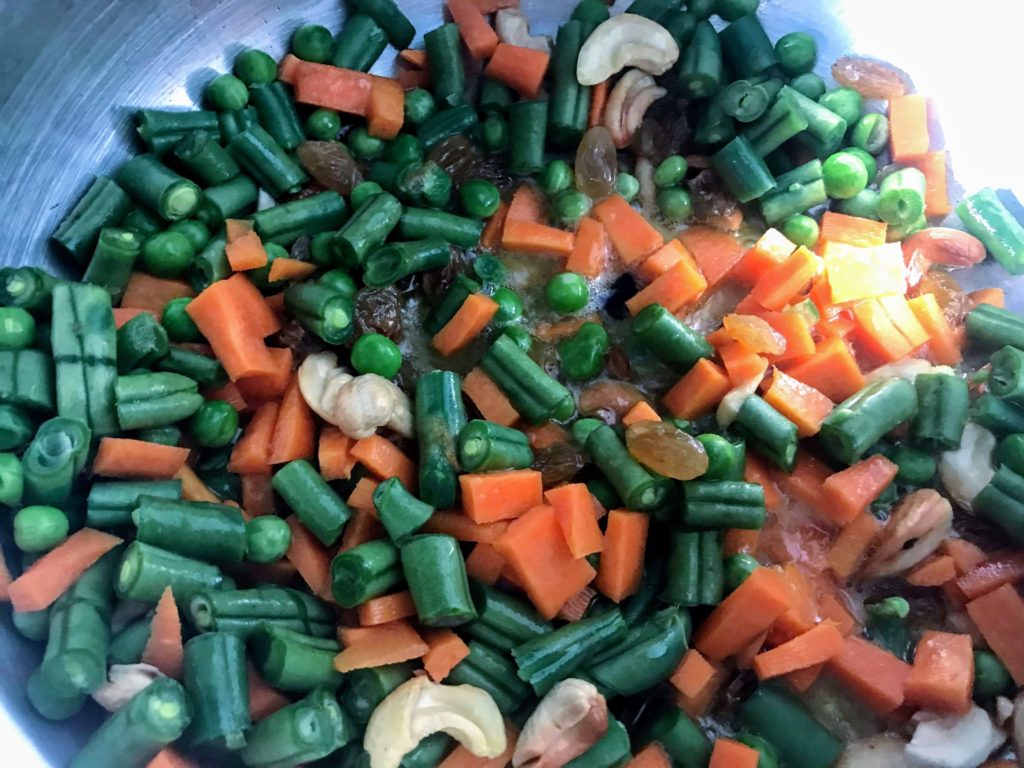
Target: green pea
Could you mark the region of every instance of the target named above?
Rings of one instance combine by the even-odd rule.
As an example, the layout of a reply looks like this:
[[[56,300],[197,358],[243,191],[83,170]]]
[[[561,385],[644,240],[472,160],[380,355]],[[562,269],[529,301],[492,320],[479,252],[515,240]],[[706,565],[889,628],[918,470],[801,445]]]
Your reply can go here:
[[[230,403],[222,400],[206,400],[190,418],[189,427],[193,438],[199,446],[210,448],[219,448],[230,444],[234,438],[237,431],[239,422],[238,413]]]
[[[640,192],[640,182],[634,175],[623,172],[619,172],[616,177],[615,186],[617,193],[621,196],[628,202],[632,202]]]
[[[437,107],[436,102],[432,94],[425,89],[417,88],[405,94],[405,119],[413,126],[418,126],[435,114]]]
[[[507,271],[502,261],[490,253],[482,253],[473,262],[473,270],[477,277],[484,285],[485,289],[489,288],[496,292],[505,282],[507,275]]]
[[[835,113],[845,120],[848,126],[853,126],[859,120],[863,113],[863,98],[860,93],[850,87],[841,87],[827,92],[818,99],[818,103]]]
[[[589,212],[592,206],[592,201],[586,194],[574,189],[566,189],[557,195],[553,203],[552,209],[555,219],[564,224],[575,224]]]
[[[737,736],[737,740],[745,745],[750,747],[759,753],[757,768],[779,768],[779,762],[777,753],[774,747],[761,737],[746,732],[742,732]]]
[[[384,159],[401,167],[413,163],[421,161],[424,157],[424,147],[417,137],[410,134],[401,134],[385,146]]]
[[[575,335],[560,342],[558,348],[560,367],[563,378],[569,381],[585,381],[598,375],[604,367],[610,345],[608,333],[600,323],[588,322],[582,325]]]
[[[988,701],[1005,692],[1011,687],[1011,677],[1005,665],[994,653],[986,650],[976,650],[973,652],[975,673],[973,688],[973,697],[976,701],[983,702]]]
[[[9,350],[16,350],[25,349],[31,346],[35,337],[36,323],[32,315],[22,308],[14,307],[0,307],[0,349]]]
[[[365,202],[383,192],[383,188],[376,182],[370,181],[364,181],[356,186],[352,191],[350,198],[353,208],[358,210]],[[328,243],[333,237],[333,233],[324,233],[328,235]]]
[[[497,327],[507,326],[519,321],[523,314],[523,305],[518,293],[504,286],[495,291],[492,297],[499,307],[493,319],[493,323]]]
[[[889,141],[889,122],[886,116],[876,113],[869,113],[862,116],[854,126],[851,132],[850,139],[852,145],[873,155],[878,155],[887,148]]]
[[[817,101],[826,92],[827,88],[824,80],[819,76],[811,71],[797,76],[790,81],[789,85],[795,90],[799,92],[808,98]]]
[[[910,610],[910,604],[905,598],[897,596],[891,596],[873,603],[866,603],[865,608],[868,613],[877,618],[882,618],[905,619],[909,616]]]
[[[775,44],[775,49],[781,69],[791,77],[811,72],[815,65],[817,58],[817,45],[815,39],[810,35],[804,32],[792,32],[781,37]]]
[[[542,172],[539,182],[542,189],[549,195],[554,195],[572,186],[574,176],[572,167],[565,160],[555,159],[546,164]]]
[[[501,202],[500,192],[494,184],[484,179],[472,179],[463,184],[459,189],[459,195],[463,208],[468,214],[477,218],[488,218],[494,215],[500,206]]]
[[[781,230],[785,237],[798,246],[803,246],[812,250],[820,237],[820,228],[818,222],[810,216],[799,214],[791,217],[784,222]]]
[[[248,85],[269,83],[277,79],[278,69],[276,61],[267,53],[258,49],[247,49],[236,57],[233,70],[234,74],[244,83]]]
[[[323,141],[335,141],[341,129],[341,119],[339,113],[331,109],[321,108],[312,112],[307,119],[305,125],[307,135],[312,139]]]
[[[284,520],[273,515],[265,515],[254,518],[246,523],[245,532],[247,550],[246,559],[252,562],[265,564],[277,562],[284,557],[292,541],[291,529]]]
[[[842,151],[856,155],[864,164],[868,174],[868,183],[873,184],[877,175],[877,161],[874,156],[862,149],[854,147],[850,147]]]
[[[852,197],[865,189],[869,181],[868,170],[860,157],[844,150],[831,156],[825,161],[823,168],[823,177],[827,194],[834,199],[846,199]]]
[[[569,272],[564,272],[553,277],[548,283],[545,289],[545,296],[548,306],[553,310],[561,314],[571,314],[582,310],[589,301],[589,289],[586,279],[577,273]]]
[[[724,562],[724,572],[727,589],[732,591],[739,587],[760,565],[759,561],[751,555],[746,553],[737,553],[727,558]]]
[[[222,111],[234,111],[242,109],[248,104],[249,94],[246,84],[239,78],[230,74],[221,74],[212,80],[207,87],[205,93],[206,100],[214,109]]]
[[[163,278],[175,278],[179,276],[187,269],[195,255],[193,244],[185,234],[169,230],[157,234],[147,240],[143,245],[142,254],[143,263],[148,271],[155,276]]]
[[[54,507],[40,505],[24,507],[14,515],[13,526],[15,543],[21,551],[28,553],[36,553],[49,551],[66,539],[70,528],[68,519],[64,512]]]
[[[937,464],[935,459],[930,453],[908,445],[899,445],[886,452],[886,456],[899,467],[896,477],[896,483],[918,487],[926,486],[933,478],[937,470]],[[997,460],[999,455],[997,450]]]
[[[188,239],[192,246],[193,251],[197,253],[206,247],[211,237],[209,231],[205,225],[197,220],[193,219],[185,219],[173,223],[168,227],[168,231],[178,233],[183,235]]]
[[[334,41],[333,36],[327,28],[317,24],[306,24],[297,28],[293,34],[291,41],[291,49],[295,56],[306,61],[321,63],[327,61],[330,56]]]
[[[383,155],[385,144],[381,139],[371,136],[366,127],[358,126],[348,133],[347,140],[350,152],[355,159],[365,161],[376,160]]]
[[[163,311],[161,321],[171,341],[181,343],[201,342],[203,338],[198,328],[185,309],[191,301],[190,297],[175,298],[168,302]]]
[[[15,453],[0,453],[0,505],[11,507],[17,507],[21,502],[24,489],[24,472],[22,463]]]
[[[502,333],[509,338],[521,349],[526,352],[530,352],[533,345],[533,340],[531,334],[521,325],[513,325],[504,329]]]
[[[654,174],[654,184],[660,189],[672,187],[679,185],[685,177],[688,170],[688,164],[685,158],[679,155],[673,155],[664,159],[657,167]]]
[[[715,481],[736,480],[742,477],[745,458],[745,449],[742,443],[737,444],[724,436],[712,433],[697,435],[697,439],[703,447],[708,459],[708,468],[701,479],[709,481]],[[688,427],[679,427],[688,432]]]
[[[508,129],[508,124],[505,118],[497,114],[489,115],[483,122],[481,130],[481,141],[486,151],[491,154],[503,153],[508,147],[509,142]]]
[[[879,221],[880,217],[878,212],[880,193],[875,189],[865,189],[852,197],[844,200],[837,201],[834,207],[838,212],[848,215]]]
[[[671,222],[683,222],[693,217],[692,197],[687,190],[680,188],[670,188],[658,191],[656,198],[657,205],[663,216]]]
[[[353,346],[351,354],[351,361],[354,368],[361,374],[374,373],[386,379],[393,379],[398,373],[402,364],[402,353],[398,346],[387,337],[377,333],[369,333],[360,337]]]

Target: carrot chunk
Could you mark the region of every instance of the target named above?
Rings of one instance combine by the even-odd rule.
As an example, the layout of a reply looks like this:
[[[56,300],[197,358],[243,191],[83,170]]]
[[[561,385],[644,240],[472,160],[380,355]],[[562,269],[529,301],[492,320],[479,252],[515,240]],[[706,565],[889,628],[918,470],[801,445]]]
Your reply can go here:
[[[538,471],[529,469],[470,474],[464,474],[459,477],[464,512],[473,522],[482,524],[515,518],[543,503],[543,489],[542,474]]]

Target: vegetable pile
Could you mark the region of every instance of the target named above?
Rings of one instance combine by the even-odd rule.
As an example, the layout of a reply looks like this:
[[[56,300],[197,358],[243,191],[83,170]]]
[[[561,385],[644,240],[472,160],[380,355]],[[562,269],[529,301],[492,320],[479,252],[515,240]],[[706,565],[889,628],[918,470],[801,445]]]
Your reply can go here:
[[[819,768],[874,765],[976,768],[992,756],[1013,757],[1007,733],[1024,734],[1024,706],[1010,700],[1024,680],[1024,553],[1024,318],[1006,309],[1001,288],[963,292],[954,273],[992,256],[1011,274],[1024,274],[1024,230],[991,189],[968,196],[955,209],[966,231],[939,225],[953,208],[928,102],[892,67],[850,56],[835,63],[832,90],[818,74],[815,38],[798,31],[771,42],[749,0],[638,0],[614,17],[602,0],[581,0],[553,41],[533,33],[516,0],[446,0],[452,21],[423,35],[423,48],[395,0],[354,0],[340,32],[300,25],[282,61],[251,48],[208,84],[201,111],[139,110],[136,129],[146,151],[90,185],[52,237],[85,271],[74,283],[29,266],[0,269],[0,502],[13,510],[13,545],[0,560],[0,598],[10,602],[15,629],[46,648],[26,692],[41,717],[64,721],[94,699],[112,713],[70,765],[167,768],[195,765],[493,768]],[[397,78],[368,74],[390,45],[399,53]]]

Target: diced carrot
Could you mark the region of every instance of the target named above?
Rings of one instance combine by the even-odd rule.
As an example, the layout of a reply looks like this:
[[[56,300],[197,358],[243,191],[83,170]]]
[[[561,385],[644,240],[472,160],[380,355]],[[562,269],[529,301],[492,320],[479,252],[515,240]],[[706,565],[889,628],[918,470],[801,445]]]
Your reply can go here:
[[[349,479],[357,461],[349,452],[356,441],[349,437],[335,427],[326,427],[320,432],[318,448],[318,463],[321,475],[327,480]]]
[[[88,528],[82,528],[69,536],[66,540],[40,558],[11,583],[7,590],[13,609],[18,612],[39,611],[49,607],[89,568],[108,552],[123,542],[120,537]]]
[[[928,106],[926,96],[919,94],[906,94],[889,100],[890,149],[892,161],[896,163],[902,163],[919,158],[930,150],[930,139],[928,123]]]
[[[929,335],[910,308],[906,298],[901,295],[879,297],[878,302],[894,326],[907,340],[913,349],[916,349],[929,341]]]
[[[465,514],[475,523],[489,523],[518,517],[528,510],[542,503],[543,490],[542,475],[539,471],[529,469],[470,474],[464,474],[459,477]]]
[[[242,378],[233,383],[246,401],[255,404],[270,400],[276,400],[282,398],[293,378],[292,369],[294,362],[293,353],[290,348],[278,348],[268,347],[272,368],[272,372]]]
[[[347,499],[347,504],[354,509],[371,511],[375,513],[375,508],[372,499],[373,494],[379,484],[377,481],[364,477],[359,480]]]
[[[250,518],[275,514],[273,489],[270,484],[270,476],[266,474],[242,474],[241,478],[242,496],[242,508]]]
[[[785,372],[790,376],[818,390],[835,402],[841,402],[865,387],[865,380],[855,359],[842,338],[831,338],[822,342],[817,346],[815,354],[792,365],[785,368]]]
[[[379,435],[373,435],[356,442],[350,450],[350,455],[366,468],[373,475],[382,481],[396,476],[408,490],[414,493],[418,484],[416,464],[404,454],[394,443]]]
[[[783,498],[768,469],[760,458],[751,453],[746,455],[744,474],[744,481],[761,485],[764,490],[766,507],[771,512],[782,506]]]
[[[183,661],[182,626],[177,606],[170,585],[164,589],[158,602],[151,624],[150,635],[144,647],[141,662],[158,668],[165,676],[181,680]]]
[[[594,583],[596,589],[614,602],[619,603],[637,591],[643,575],[643,563],[650,518],[647,514],[620,509],[609,511],[603,549],[601,553],[597,576]]]
[[[970,292],[968,296],[974,308],[983,304],[987,304],[999,308],[1005,308],[1005,293],[1003,288],[985,288]],[[116,314],[117,310],[115,310],[115,322],[116,320]]]
[[[795,251],[797,246],[776,229],[772,228],[766,231],[752,248],[746,252],[732,270],[730,274],[731,279],[753,286],[773,268],[784,261]]]
[[[225,253],[232,270],[236,272],[255,269],[265,266],[268,260],[267,254],[260,238],[255,232],[250,230],[233,240],[230,239],[225,247]]]
[[[483,543],[476,543],[466,559],[466,569],[469,576],[476,580],[489,585],[494,585],[499,579],[506,564],[504,559],[491,544]]]
[[[146,768],[197,768],[197,764],[190,759],[183,756],[169,748],[163,748],[146,766]],[[287,703],[287,699],[283,700]]]
[[[291,530],[292,536],[291,544],[286,552],[286,557],[295,567],[301,577],[313,593],[324,599],[332,600],[330,565],[331,555],[321,543],[298,519],[294,514],[284,519]]]
[[[433,346],[441,355],[447,357],[464,348],[487,327],[499,309],[498,303],[484,294],[473,294],[467,297],[455,314],[448,322],[432,339]]]
[[[764,567],[757,569],[717,606],[700,626],[695,635],[693,646],[710,660],[721,661],[739,652],[764,632],[790,608],[790,587],[778,571]]]
[[[181,480],[182,490],[182,498],[187,501],[195,501],[215,503],[220,503],[222,499],[206,485],[193,469],[186,464],[175,474],[175,479]]]
[[[678,312],[701,297],[707,288],[707,282],[691,259],[682,258],[626,302],[627,309],[634,316],[646,307],[656,303],[663,305],[670,313]]]
[[[610,239],[623,264],[629,266],[641,261],[664,245],[664,239],[660,232],[640,213],[631,207],[629,203],[620,195],[614,194],[597,204],[593,210],[593,215],[603,224]]]
[[[504,534],[494,543],[497,550],[504,557],[533,604],[544,617],[549,619],[555,616],[564,603],[575,595],[593,580],[595,572],[586,559],[575,559],[566,544],[553,508],[545,505],[538,505],[510,524]]]
[[[281,257],[274,260],[271,264],[268,279],[271,282],[290,280],[304,280],[315,272],[317,268],[316,264],[291,258]]]
[[[760,752],[738,741],[722,737],[718,737],[714,745],[708,768],[757,768],[760,757]]]
[[[905,685],[905,703],[943,712],[964,713],[971,707],[972,688],[974,679],[974,662],[971,636],[967,635],[927,630],[922,636],[916,647],[913,666]]]
[[[832,673],[877,714],[885,715],[901,706],[904,700],[904,685],[911,671],[910,666],[887,651],[860,637],[848,636],[842,651],[828,662]]]
[[[662,399],[663,404],[675,418],[695,419],[710,413],[733,387],[728,374],[719,366],[708,359],[701,359],[682,377]]]
[[[982,596],[1006,584],[1014,584],[1024,578],[1024,553],[1009,553],[978,564],[962,575],[957,579],[956,584],[968,600],[972,600]]]
[[[810,666],[806,668],[789,673],[783,676],[786,683],[796,691],[800,693],[806,692],[817,680],[825,669],[825,663]]]
[[[692,648],[687,651],[679,665],[668,680],[678,691],[677,701],[682,709],[690,716],[696,718],[704,716],[725,677],[724,670],[719,666],[707,660],[698,650]]]
[[[586,217],[581,220],[575,242],[574,248],[566,263],[566,271],[573,272],[592,278],[599,277],[603,272],[607,261],[608,251],[608,240],[603,224],[592,218]]]
[[[426,69],[428,65],[427,53],[423,50],[417,49],[404,49],[399,52],[399,59],[403,62],[417,69]]]
[[[488,220],[485,226],[480,239],[480,246],[483,250],[492,251],[498,250],[501,246],[501,242],[504,229],[509,211],[509,207],[507,203],[501,201],[498,209]]]
[[[764,680],[787,674],[826,662],[843,651],[845,644],[844,637],[832,622],[824,621],[798,636],[756,656],[753,661],[753,667],[759,679]]]
[[[755,353],[742,342],[732,341],[718,348],[718,352],[733,387],[741,386],[755,379],[761,380],[768,369],[768,361],[762,356]]]
[[[594,513],[592,498],[587,486],[582,483],[571,483],[548,490],[544,495],[548,503],[553,507],[567,545],[573,555],[576,559],[603,551],[605,545],[601,531]]]
[[[832,242],[841,243],[862,248],[868,248],[886,245],[887,225],[883,222],[856,217],[832,211],[826,211],[821,217],[819,242]]]
[[[192,298],[197,294],[187,282],[154,277],[142,271],[136,271],[131,274],[121,299],[121,309],[127,308],[144,310],[153,312],[157,317],[161,316],[167,303],[176,298]]]
[[[890,362],[902,359],[910,354],[914,348],[902,333],[898,330],[881,305],[878,300],[871,299],[858,304],[853,311],[858,324],[857,339],[861,346],[876,358],[884,362]]]
[[[343,532],[341,545],[338,551],[345,552],[367,542],[377,540],[384,537],[384,529],[371,510],[357,507],[351,505],[353,510],[353,517],[347,524]],[[365,478],[368,482],[372,482]]]
[[[136,308],[119,307],[113,309],[115,328],[119,329],[129,321],[142,314],[147,313],[153,316],[159,321],[159,314],[152,310]]]
[[[466,746],[459,744],[453,749],[436,768],[505,768],[510,765],[518,738],[518,730],[506,720],[506,748],[502,754],[494,758],[482,758],[478,757],[468,750]],[[514,1],[518,7],[518,0],[473,0],[477,3],[510,3]]]
[[[485,419],[504,426],[511,427],[519,420],[519,414],[505,395],[482,369],[475,367],[463,379],[462,390]]]
[[[503,83],[519,93],[524,99],[536,99],[540,93],[550,62],[550,55],[546,52],[499,42],[494,49],[493,54],[484,71],[485,76]]]
[[[542,199],[536,187],[529,183],[523,183],[516,190],[509,206],[505,222],[522,221],[537,223],[544,223],[544,209]]]
[[[844,636],[848,636],[859,629],[858,623],[837,587],[830,581],[826,581],[827,588],[823,589],[819,580],[819,590],[817,594],[819,618],[833,621]]]
[[[420,658],[429,651],[428,645],[406,620],[400,620],[385,625],[361,628],[359,634],[351,633],[359,639],[351,643],[345,641],[346,647],[334,658],[334,665],[337,670],[344,673],[357,669],[376,667]],[[343,637],[348,636],[343,629]]]
[[[189,449],[125,438],[102,437],[92,467],[93,473],[100,476],[126,478],[155,479],[172,479],[188,459]]]
[[[605,80],[593,87],[591,93],[591,101],[588,114],[588,129],[603,124],[608,100],[610,94],[611,84],[610,80]]]
[[[801,450],[797,455],[795,466],[793,471],[789,473],[772,473],[784,495],[790,496],[809,506],[819,515],[828,520],[830,513],[824,500],[821,488],[825,481],[832,473],[828,467],[816,458]]]
[[[225,220],[225,236],[229,244],[243,239],[249,234],[254,232],[254,222],[250,219],[239,219],[229,218]]]
[[[229,403],[233,408],[240,413],[247,410],[249,406],[234,382],[229,382],[218,388],[205,390],[203,394],[207,399],[214,400],[222,400]]]
[[[650,404],[645,401],[640,401],[629,410],[622,418],[622,424],[627,427],[642,421],[660,421],[662,420],[655,409]]]
[[[575,246],[575,234],[539,223],[508,219],[506,222],[501,245],[504,249],[517,252],[543,255],[570,256]]]
[[[637,269],[637,273],[641,279],[650,282],[655,280],[680,262],[686,260],[697,270],[693,258],[678,239],[672,239],[641,263]]]
[[[964,539],[958,538],[946,538],[940,547],[940,552],[953,558],[955,562],[959,576],[965,575],[989,559],[988,555],[979,547]]]
[[[482,60],[489,58],[498,46],[499,40],[495,31],[472,0],[447,0],[447,6],[453,20],[458,27],[462,39],[470,53],[475,59]]]
[[[782,353],[768,356],[769,362],[775,365],[805,357],[814,354],[815,346],[810,327],[804,316],[795,312],[765,312],[758,315],[764,320],[778,333],[786,339],[786,350]]]
[[[252,720],[258,721],[290,704],[289,699],[266,682],[259,674],[252,663],[248,661],[247,668],[250,716]]]
[[[626,768],[672,768],[673,763],[664,749],[656,740],[645,747],[633,756],[629,763],[626,764]]]
[[[927,293],[909,300],[909,306],[929,335],[928,349],[931,358],[936,364],[956,366],[962,361],[961,345],[957,335],[949,324],[934,294]]]
[[[781,310],[801,291],[808,285],[819,269],[819,258],[805,247],[800,247],[784,261],[765,274],[752,290],[750,294],[751,298],[764,308],[770,310]]]
[[[985,640],[1007,668],[1018,686],[1024,685],[1024,646],[1020,641],[1022,629],[1024,625],[1024,603],[1014,586],[1008,584],[1004,585],[967,603],[966,610]]]
[[[678,238],[692,255],[710,287],[714,287],[725,279],[739,263],[745,254],[745,249],[733,235],[711,227],[695,226],[684,230]]]
[[[786,564],[781,568],[782,575],[790,591],[789,598],[790,608],[779,617],[770,629],[767,641],[770,645],[780,645],[812,629],[817,622],[817,602],[815,590],[801,569],[795,564],[791,562]]]
[[[424,525],[423,531],[427,533],[437,533],[449,535],[460,541],[467,542],[494,544],[507,529],[508,524],[505,520],[488,523],[476,523],[471,518],[459,511],[436,511]]]
[[[295,100],[300,103],[327,108],[346,113],[366,117],[368,113],[374,77],[365,73],[324,64],[302,61],[288,54],[280,64],[279,77],[293,86]]]
[[[369,101],[367,109],[367,127],[369,135],[384,140],[392,140],[399,134],[405,122],[405,95],[403,85],[396,79],[375,76],[372,80]],[[271,281],[273,279],[273,266],[271,272]]]
[[[929,217],[944,217],[950,213],[951,207],[948,191],[947,166],[947,160],[945,151],[928,152],[917,158],[907,160],[906,164],[919,170],[925,175],[926,182],[925,215]]]
[[[938,556],[925,561],[911,570],[906,577],[909,584],[919,587],[939,587],[955,579],[957,574],[955,561],[949,556]]]
[[[435,629],[425,633],[424,638],[430,648],[423,657],[424,669],[433,681],[439,683],[445,679],[454,667],[469,655],[469,649],[465,642],[450,629]]]
[[[769,388],[763,394],[764,400],[796,425],[801,438],[811,437],[819,432],[823,421],[833,411],[834,403],[822,393],[776,369],[771,375]]]
[[[267,474],[271,471],[270,458],[272,441],[278,419],[279,407],[278,403],[268,402],[259,407],[244,430],[242,436],[233,448],[228,466],[229,471],[245,475]]]
[[[316,428],[312,413],[299,390],[297,377],[295,377],[282,398],[271,442],[269,461],[271,465],[281,464],[300,459],[312,459],[316,452]]]
[[[358,606],[357,613],[360,626],[376,626],[415,616],[417,611],[410,592],[407,590],[370,599]]]
[[[864,511],[894,480],[899,468],[896,464],[879,454],[875,454],[839,472],[833,474],[825,480],[822,490],[831,521],[840,526],[848,524]]]
[[[864,558],[881,525],[877,518],[864,511],[847,524],[836,538],[828,555],[828,565],[837,578],[844,580],[849,579]]]

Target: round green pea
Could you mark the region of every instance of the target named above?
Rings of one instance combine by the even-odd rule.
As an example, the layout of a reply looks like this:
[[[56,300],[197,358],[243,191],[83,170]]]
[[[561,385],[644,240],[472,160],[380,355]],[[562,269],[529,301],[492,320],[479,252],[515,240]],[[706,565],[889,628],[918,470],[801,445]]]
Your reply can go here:
[[[615,186],[617,193],[621,196],[628,202],[632,202],[640,192],[640,182],[634,175],[623,172],[619,172],[616,177]]]
[[[532,349],[533,341],[531,334],[521,325],[511,325],[503,330],[503,334],[509,338],[521,349],[525,352],[529,352]]]
[[[680,188],[660,189],[656,196],[656,203],[663,216],[671,222],[681,222],[690,219],[693,215],[693,208],[692,197],[687,190]]]
[[[498,305],[498,309],[492,321],[496,327],[503,327],[518,322],[523,314],[523,304],[518,294],[505,286],[495,291],[492,298]]]
[[[569,272],[564,272],[553,277],[547,284],[545,291],[545,296],[548,306],[553,310],[561,314],[571,314],[582,310],[589,301],[589,289],[586,279],[577,273]]]
[[[208,84],[205,94],[207,102],[215,109],[221,111],[233,111],[242,109],[248,104],[249,94],[247,86],[240,78],[230,74],[221,74],[215,78]]]
[[[855,147],[874,155],[878,155],[887,148],[889,141],[889,122],[886,116],[876,113],[869,113],[862,116],[853,127],[850,137],[851,144]]]
[[[377,182],[369,181],[364,181],[356,186],[352,191],[350,198],[354,209],[358,209],[366,202],[384,191],[382,187]],[[334,236],[331,232],[328,241]]]
[[[198,445],[208,448],[218,448],[226,446],[233,440],[238,428],[239,419],[238,413],[232,405],[226,401],[220,400],[206,400],[190,419],[189,424],[191,434]]]
[[[566,224],[575,224],[589,212],[592,206],[592,200],[584,193],[574,189],[566,189],[557,195],[552,206],[554,217],[560,222]]]
[[[588,322],[582,325],[576,334],[558,344],[559,363],[563,378],[570,381],[585,381],[598,375],[604,367],[610,344],[608,333],[600,323]]]
[[[727,558],[724,562],[724,573],[726,586],[729,591],[733,591],[741,585],[760,565],[759,561],[751,555],[746,553],[737,553]]]
[[[424,147],[417,137],[410,134],[402,134],[386,144],[383,157],[386,161],[391,162],[400,167],[422,161],[424,157]]]
[[[994,653],[986,650],[975,650],[973,653],[975,674],[973,688],[973,698],[979,702],[988,701],[1007,691],[1011,684],[1011,677],[1005,665]]]
[[[187,236],[179,232],[168,230],[157,234],[147,240],[143,246],[142,253],[143,262],[147,270],[155,276],[163,278],[175,278],[179,276],[187,269],[195,255],[195,251],[192,243]]]
[[[203,338],[198,328],[186,310],[192,299],[184,297],[173,299],[166,304],[163,311],[161,321],[171,341],[181,343],[200,342]]]
[[[501,202],[500,192],[494,184],[484,179],[470,179],[459,188],[459,196],[464,210],[473,217],[480,218],[489,218],[499,209]]]
[[[795,90],[799,92],[808,98],[817,101],[826,92],[827,88],[824,80],[819,76],[811,71],[797,76],[790,81],[789,85]]]
[[[341,129],[341,119],[339,113],[330,109],[321,108],[312,112],[307,119],[305,125],[307,135],[312,139],[323,141],[332,141],[336,139]]]
[[[234,74],[244,83],[249,85],[270,83],[276,79],[278,74],[277,62],[267,53],[258,49],[246,49],[236,58],[233,70]]]
[[[402,353],[398,346],[387,337],[377,333],[369,333],[360,337],[353,346],[351,354],[351,361],[354,368],[361,374],[373,373],[387,379],[393,379],[398,373],[402,364]]]
[[[15,542],[19,549],[27,553],[48,552],[66,539],[70,528],[68,519],[64,512],[52,506],[37,505],[24,507],[15,514],[13,522],[13,529]]]
[[[868,173],[868,183],[873,184],[877,175],[877,161],[873,155],[861,149],[854,147],[850,147],[842,151],[855,155],[862,160]]]
[[[193,251],[197,253],[207,246],[211,236],[208,229],[204,224],[197,220],[193,219],[185,219],[173,223],[168,227],[168,231],[182,234],[188,239],[192,246]]]
[[[539,184],[544,191],[551,196],[572,187],[574,175],[572,167],[565,161],[560,159],[553,159],[545,166],[540,177]]]
[[[697,440],[703,447],[708,459],[708,468],[702,478],[703,480],[714,481],[736,480],[742,475],[742,471],[745,453],[741,448],[725,437],[714,433],[705,433],[697,436]]]
[[[839,212],[847,215],[874,220],[881,220],[878,211],[880,194],[876,189],[865,189],[849,199],[837,201],[833,208]]]
[[[34,340],[36,325],[35,318],[24,309],[17,307],[0,307],[0,349],[7,350],[16,350],[25,349],[31,346]]]
[[[906,619],[909,615],[911,606],[905,598],[898,596],[891,596],[873,603],[866,603],[865,608],[868,613],[877,618],[885,618]]]
[[[781,68],[788,76],[793,77],[811,72],[815,65],[817,58],[817,45],[815,39],[810,35],[804,32],[792,32],[781,37],[775,44],[775,50]]]
[[[407,122],[414,126],[418,126],[434,115],[437,109],[436,101],[431,93],[425,89],[417,88],[405,94],[405,117]]]
[[[306,24],[297,28],[293,34],[291,41],[291,49],[295,56],[302,60],[319,63],[327,61],[330,56],[334,41],[333,36],[329,30],[321,25],[315,24]]]
[[[803,246],[812,250],[820,237],[820,228],[818,222],[810,216],[799,214],[791,217],[784,222],[781,230],[785,237],[798,246]]]
[[[688,170],[688,164],[685,158],[679,155],[673,155],[664,159],[657,167],[654,174],[654,184],[660,189],[670,188],[679,185],[685,177]]]
[[[383,154],[386,145],[381,139],[371,136],[366,127],[358,126],[348,133],[347,140],[350,152],[357,160],[369,161],[379,159]]]
[[[868,170],[860,157],[847,151],[843,151],[830,156],[825,162],[823,168],[823,178],[828,196],[834,199],[848,199],[862,191],[867,187],[869,180]]]
[[[487,117],[483,122],[481,130],[481,138],[483,146],[489,153],[494,154],[504,152],[508,147],[509,140],[508,131],[508,124],[504,117],[494,114]]]
[[[841,117],[850,126],[854,126],[863,114],[863,98],[860,93],[849,87],[840,87],[824,94],[818,99],[818,103]]]
[[[265,564],[279,561],[285,554],[290,546],[292,539],[291,529],[284,520],[273,515],[265,515],[254,518],[246,523],[245,532],[247,550],[246,559],[252,562]]]

